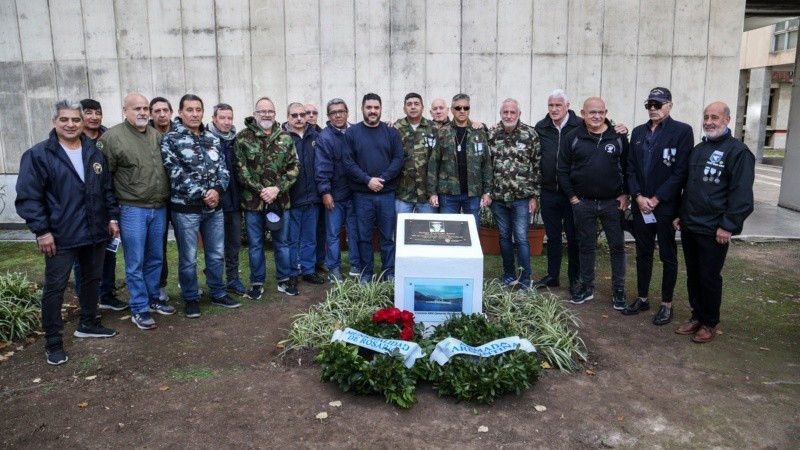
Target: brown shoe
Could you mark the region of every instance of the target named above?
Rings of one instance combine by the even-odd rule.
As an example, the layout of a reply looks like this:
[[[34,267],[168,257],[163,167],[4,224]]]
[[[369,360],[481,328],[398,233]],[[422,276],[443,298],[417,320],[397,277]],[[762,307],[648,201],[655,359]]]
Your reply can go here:
[[[692,341],[696,343],[707,343],[713,340],[716,334],[715,327],[710,327],[706,325],[703,325],[692,338]]]
[[[675,331],[676,334],[683,335],[687,335],[694,334],[701,328],[701,324],[699,320],[694,320],[694,319],[678,327]]]

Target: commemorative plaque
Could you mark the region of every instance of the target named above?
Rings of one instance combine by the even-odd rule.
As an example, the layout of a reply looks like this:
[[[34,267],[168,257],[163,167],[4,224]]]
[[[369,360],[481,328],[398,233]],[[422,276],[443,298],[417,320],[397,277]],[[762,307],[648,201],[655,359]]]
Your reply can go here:
[[[404,243],[407,245],[433,245],[456,246],[470,246],[471,242],[468,223],[466,220],[424,220],[416,219],[405,219],[405,235]]]

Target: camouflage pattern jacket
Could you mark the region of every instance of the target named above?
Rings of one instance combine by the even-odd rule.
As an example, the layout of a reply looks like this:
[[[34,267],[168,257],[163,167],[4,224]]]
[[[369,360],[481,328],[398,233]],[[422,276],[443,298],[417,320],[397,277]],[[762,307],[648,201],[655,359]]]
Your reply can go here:
[[[434,122],[423,117],[416,130],[413,129],[406,117],[395,122],[394,127],[400,133],[404,148],[404,165],[398,180],[396,198],[409,203],[426,203],[430,195],[427,188],[427,168],[429,159],[436,142],[436,136],[437,130]]]
[[[492,194],[494,199],[506,202],[521,199],[528,199],[539,196],[540,190],[540,162],[541,154],[539,138],[533,127],[518,121],[516,127],[511,132],[507,132],[500,121],[489,133],[488,139],[493,163],[493,178],[494,182]]]
[[[201,124],[199,134],[195,135],[186,128],[178,116],[173,123],[173,130],[165,134],[162,140],[161,147],[162,158],[170,180],[171,192],[170,200],[174,211],[196,213],[204,210],[206,206],[203,200],[208,190],[215,189],[221,196],[228,186],[230,174],[227,169],[219,138],[209,131]]]
[[[289,133],[282,130],[278,124],[274,124],[269,136],[258,125],[253,116],[245,118],[245,127],[236,137],[234,144],[234,153],[236,157],[236,176],[239,181],[241,190],[241,203],[243,211],[259,211],[266,208],[266,203],[260,198],[259,193],[264,187],[277,186],[280,192],[277,199],[284,209],[289,209],[291,205],[289,191],[298,178],[299,170],[297,155],[293,139]]]
[[[457,195],[461,194],[458,173],[457,157],[456,130],[455,124],[452,122],[441,127],[437,136],[437,141],[432,151],[428,166],[428,186],[429,194],[444,194]],[[462,145],[462,149],[467,152],[467,184],[469,196],[480,196],[486,193],[491,193],[492,185],[492,166],[490,150],[485,129],[474,129],[470,120],[467,125],[467,134]]]

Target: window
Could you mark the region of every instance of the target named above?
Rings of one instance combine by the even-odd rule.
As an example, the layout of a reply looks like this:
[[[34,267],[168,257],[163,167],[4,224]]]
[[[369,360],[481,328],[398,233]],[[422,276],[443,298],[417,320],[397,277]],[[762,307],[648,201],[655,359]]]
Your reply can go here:
[[[798,28],[800,24],[800,18],[783,21],[775,24],[773,39],[772,52],[778,52],[793,49],[797,47],[798,33]]]

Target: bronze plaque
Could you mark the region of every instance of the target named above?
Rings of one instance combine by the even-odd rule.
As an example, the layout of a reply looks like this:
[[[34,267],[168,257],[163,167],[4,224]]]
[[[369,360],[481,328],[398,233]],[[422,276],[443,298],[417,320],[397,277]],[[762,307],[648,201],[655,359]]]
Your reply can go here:
[[[407,245],[432,245],[455,246],[470,246],[471,242],[468,224],[467,220],[433,220],[405,219],[405,238],[404,243]]]

